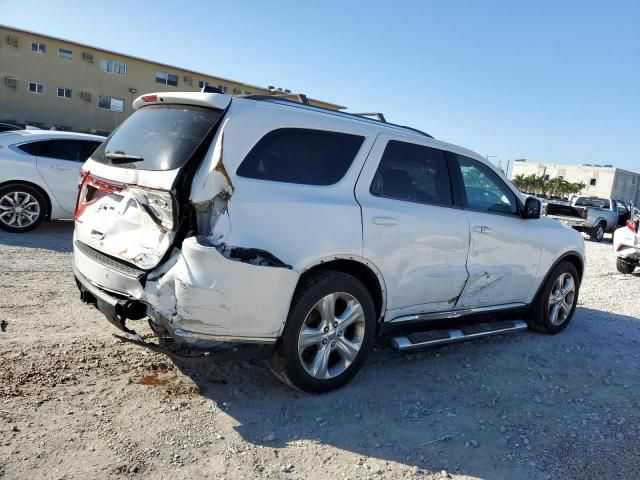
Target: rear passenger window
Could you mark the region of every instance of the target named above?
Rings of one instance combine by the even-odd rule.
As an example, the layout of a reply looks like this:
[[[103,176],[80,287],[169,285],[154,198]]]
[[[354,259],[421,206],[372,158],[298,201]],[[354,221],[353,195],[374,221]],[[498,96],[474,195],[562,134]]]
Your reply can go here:
[[[445,205],[452,205],[451,190],[445,152],[434,148],[392,140],[387,143],[369,192],[377,196],[422,203]]]
[[[38,155],[45,157],[63,160],[82,161],[86,160],[86,158],[82,158],[83,148],[84,142],[76,140],[50,140],[42,143],[44,143],[42,150]]]
[[[331,185],[337,183],[347,172],[363,142],[364,137],[349,134],[326,131],[294,128],[283,128],[268,133],[254,146],[237,170],[239,176],[264,180],[311,185]]]
[[[42,141],[32,142],[24,144],[18,146],[19,149],[30,155],[34,155],[35,156],[39,155],[43,147],[46,142]]]

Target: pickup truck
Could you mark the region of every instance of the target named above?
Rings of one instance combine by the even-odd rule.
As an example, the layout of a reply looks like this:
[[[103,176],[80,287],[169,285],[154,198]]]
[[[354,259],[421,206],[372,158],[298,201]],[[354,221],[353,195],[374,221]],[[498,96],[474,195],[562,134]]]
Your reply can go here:
[[[574,198],[569,204],[554,202],[547,203],[545,211],[547,216],[558,220],[579,231],[587,233],[592,241],[600,242],[604,237],[605,232],[612,232],[619,226],[624,225],[629,217],[629,211],[624,203],[611,198],[604,198],[580,196]]]

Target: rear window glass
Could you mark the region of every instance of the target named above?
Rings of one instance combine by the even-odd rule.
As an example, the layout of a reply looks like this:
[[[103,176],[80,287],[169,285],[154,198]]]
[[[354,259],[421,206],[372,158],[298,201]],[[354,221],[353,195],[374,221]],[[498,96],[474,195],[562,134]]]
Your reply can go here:
[[[109,136],[92,157],[96,161],[114,166],[144,170],[172,170],[184,165],[220,117],[222,111],[199,107],[180,105],[152,105],[141,108],[128,118]],[[110,155],[120,156],[120,158],[110,158]]]
[[[610,203],[608,199],[587,197],[579,197],[575,203],[576,206],[592,207],[604,209],[610,209]]]
[[[309,185],[329,185],[337,183],[346,173],[362,144],[365,137],[348,134],[328,131],[293,128],[283,128],[268,133],[251,150],[237,170],[239,176],[258,179]]]

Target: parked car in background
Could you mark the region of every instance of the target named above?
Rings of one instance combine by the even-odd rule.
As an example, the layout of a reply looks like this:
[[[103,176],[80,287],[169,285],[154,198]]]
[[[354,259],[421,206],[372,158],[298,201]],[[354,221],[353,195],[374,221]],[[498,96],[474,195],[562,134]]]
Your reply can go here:
[[[616,265],[617,269],[620,273],[629,274],[633,272],[640,264],[640,217],[636,215],[633,219],[627,220],[626,225],[616,230],[613,236],[613,247],[616,258]]]
[[[86,134],[30,129],[16,129],[8,128],[0,133],[0,229],[18,233],[33,230],[46,219],[72,218],[78,191],[78,181],[81,166],[103,141],[104,137]]]
[[[323,392],[345,385],[360,369],[377,336],[388,335],[394,348],[401,351],[526,328],[555,335],[568,325],[575,309],[584,266],[584,244],[581,234],[541,215],[539,199],[524,199],[498,169],[479,155],[410,128],[270,97],[235,97],[214,93],[164,93],[147,94],[133,101],[135,110],[85,163],[75,218],[74,271],[83,301],[94,305],[134,343],[150,346],[135,334],[133,322],[146,318],[158,336],[193,349],[245,351],[248,346],[260,347],[276,376],[304,391]]]
[[[545,210],[547,216],[554,218],[579,231],[587,233],[592,241],[601,242],[606,232],[613,232],[619,225],[624,225],[629,216],[629,210],[622,202],[609,198],[577,196],[568,204],[564,202],[548,202]]]

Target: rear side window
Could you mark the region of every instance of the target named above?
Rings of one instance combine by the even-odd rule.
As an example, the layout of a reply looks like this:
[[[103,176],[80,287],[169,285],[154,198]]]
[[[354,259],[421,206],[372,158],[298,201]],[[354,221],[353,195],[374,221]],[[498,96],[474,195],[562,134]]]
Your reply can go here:
[[[98,162],[120,167],[144,170],[170,170],[182,167],[205,138],[222,114],[220,110],[184,105],[152,105],[141,108],[123,122],[107,139],[94,154],[92,158]]]
[[[45,142],[41,151],[38,155],[57,159],[84,162],[90,155],[100,144],[99,142],[90,142],[78,140],[50,140]]]
[[[36,142],[32,142],[20,145],[17,148],[30,155],[34,155],[35,156],[39,155],[45,143],[44,141],[40,141]]]
[[[364,140],[365,137],[329,131],[292,128],[284,128],[269,132],[256,144],[243,161],[236,172],[239,176],[264,180],[311,185],[331,185],[336,183],[344,176],[354,159]]]
[[[392,140],[387,144],[370,189],[371,193],[376,196],[421,203],[448,205],[452,204],[451,190],[445,152],[434,148]]]
[[[100,142],[92,141],[64,139],[66,140],[49,140],[36,142],[20,145],[19,148],[29,154],[44,157],[73,161],[84,162],[100,144]]]

